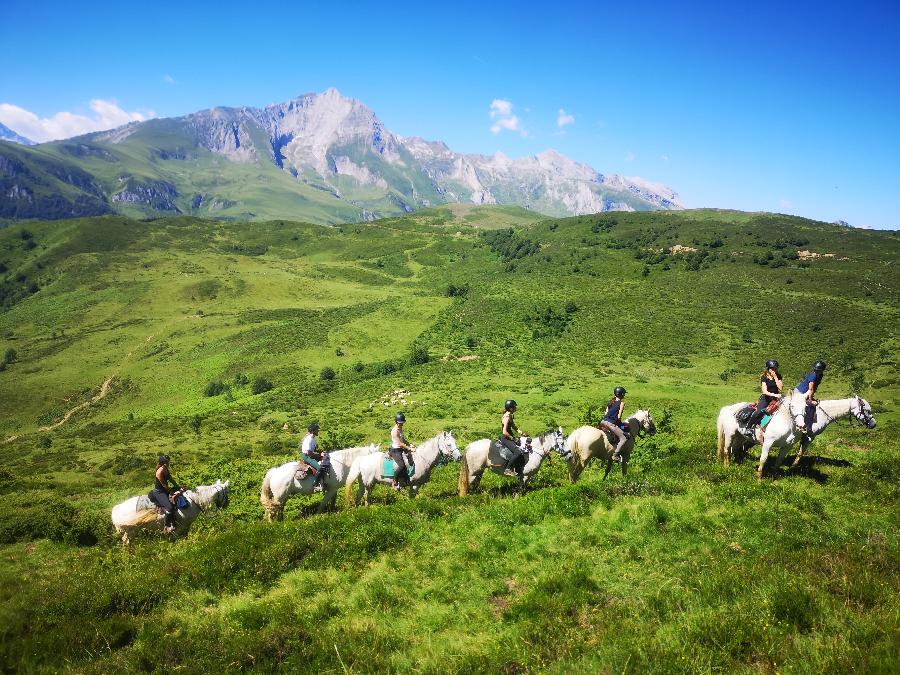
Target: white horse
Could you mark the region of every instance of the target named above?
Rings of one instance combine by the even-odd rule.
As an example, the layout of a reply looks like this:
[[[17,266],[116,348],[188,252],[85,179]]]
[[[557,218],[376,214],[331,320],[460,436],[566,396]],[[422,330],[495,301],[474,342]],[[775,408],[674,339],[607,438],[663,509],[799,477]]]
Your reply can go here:
[[[793,410],[790,399],[781,407],[765,429],[757,475],[759,479],[763,477],[765,463],[772,447],[780,447],[773,471],[778,470],[790,446],[800,437],[801,442],[799,451],[792,466],[797,466],[804,453],[814,439],[825,430],[830,423],[851,415],[864,426],[870,429],[875,428],[876,422],[869,403],[857,395],[846,399],[821,400],[816,408],[816,418],[811,430],[805,435],[797,431],[795,423],[795,416],[802,416],[803,410]]]
[[[265,511],[265,519],[268,523],[274,520],[282,520],[286,501],[294,494],[311,495],[314,490],[315,476],[310,472],[306,479],[299,481],[294,477],[300,461],[293,461],[270,469],[266,473],[261,487],[260,500]],[[374,444],[345,449],[329,453],[331,466],[328,470],[324,480],[323,497],[315,513],[321,513],[327,506],[333,506],[339,487],[345,483],[353,461],[359,457],[378,452],[381,447]]]
[[[473,442],[466,447],[462,457],[459,481],[459,495],[464,496],[478,488],[484,471],[488,469],[499,475],[505,475],[504,470],[506,462],[501,456],[496,440],[484,438]],[[559,453],[567,463],[570,457],[564,446],[564,436],[562,427],[558,427],[531,439],[531,451],[525,455],[525,464],[519,475],[520,493],[524,493],[528,480],[537,472],[545,458],[553,451]]]
[[[586,468],[589,461],[595,457],[607,461],[603,478],[607,478],[612,468],[616,443],[611,441],[606,432],[594,426],[582,426],[577,429],[567,438],[565,447],[572,457],[569,466],[569,474],[572,484],[576,483],[582,471]],[[654,436],[656,429],[651,413],[647,410],[639,409],[626,420],[630,437],[621,450],[621,468],[623,477],[627,474],[627,468],[636,439],[643,433]]]
[[[114,506],[111,513],[112,522],[117,534],[121,533],[123,545],[128,545],[132,542],[137,531],[143,529],[152,529],[163,530],[165,517],[158,512],[157,505],[151,501],[147,495],[140,495],[129,499]],[[177,515],[173,537],[187,535],[193,522],[201,512],[205,512],[212,506],[223,508],[227,507],[230,497],[230,481],[222,482],[218,479],[214,485],[200,486],[195,489],[185,491],[184,495],[188,502],[188,506],[176,510]]]
[[[735,416],[737,412],[751,404],[748,402],[739,402],[721,408],[717,420],[717,457],[727,467],[731,462],[744,455],[753,446],[763,442],[763,430],[757,427],[755,437],[749,437],[740,432],[740,426]]]
[[[413,454],[414,472],[409,477],[409,497],[415,497],[420,487],[429,481],[432,470],[441,458],[456,460],[460,460],[460,453],[452,432],[442,432],[418,446]],[[357,507],[363,498],[366,506],[370,505],[371,491],[374,483],[391,484],[394,478],[382,476],[384,463],[389,454],[384,452],[377,452],[373,454],[357,458],[353,463],[346,481],[345,492],[345,502],[348,507],[351,503],[353,486],[358,478],[359,486],[355,500]]]

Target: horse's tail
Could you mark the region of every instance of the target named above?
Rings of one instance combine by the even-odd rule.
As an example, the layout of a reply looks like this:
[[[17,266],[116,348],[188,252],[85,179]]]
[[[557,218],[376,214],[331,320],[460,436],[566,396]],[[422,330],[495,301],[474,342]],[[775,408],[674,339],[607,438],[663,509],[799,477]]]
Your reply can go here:
[[[566,439],[565,448],[571,458],[568,464],[568,471],[571,484],[576,483],[582,469],[582,460],[580,448],[576,447],[576,443],[575,434],[573,433]]]
[[[277,509],[279,507],[279,503],[274,498],[270,485],[271,475],[274,469],[269,469],[265,475],[261,486],[260,501],[267,513]]]
[[[725,459],[725,431],[723,422],[720,418],[717,422],[717,436],[718,440],[717,449],[717,457],[720,461]]]
[[[460,463],[459,484],[459,496],[465,496],[468,494],[470,476],[467,458],[467,453],[464,452],[461,457]]]
[[[345,485],[345,507],[349,508],[352,501],[352,492],[354,484],[360,476],[361,471],[359,465],[359,457],[353,460],[348,473]]]

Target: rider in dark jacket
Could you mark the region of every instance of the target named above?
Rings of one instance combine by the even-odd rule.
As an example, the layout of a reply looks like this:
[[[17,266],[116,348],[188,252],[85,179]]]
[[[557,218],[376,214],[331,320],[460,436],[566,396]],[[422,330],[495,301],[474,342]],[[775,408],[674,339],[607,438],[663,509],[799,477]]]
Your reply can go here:
[[[600,427],[613,433],[617,439],[617,444],[611,459],[615,461],[621,461],[621,451],[628,440],[629,436],[622,428],[622,418],[624,407],[624,397],[627,392],[623,387],[617,386],[614,390],[614,396],[607,404],[606,412],[600,423]]]
[[[815,396],[824,376],[824,371],[828,365],[822,360],[817,360],[812,369],[797,386],[794,391],[792,402],[804,405],[802,423],[797,423],[798,428],[802,433],[811,434],[816,418],[816,409],[819,403]],[[800,413],[795,409],[794,414],[799,418]]]
[[[771,359],[766,362],[766,370],[761,374],[760,381],[761,394],[758,400],[756,412],[749,423],[750,426],[760,424],[766,413],[767,407],[773,402],[782,398],[783,381],[779,369],[779,364],[777,360]]]
[[[517,426],[514,419],[514,415],[517,409],[517,404],[514,400],[510,399],[505,402],[504,408],[504,412],[501,418],[501,433],[497,441],[510,452],[510,458],[506,463],[504,470],[504,474],[511,476],[517,476],[519,469],[517,465],[523,453],[518,441],[524,435]]]

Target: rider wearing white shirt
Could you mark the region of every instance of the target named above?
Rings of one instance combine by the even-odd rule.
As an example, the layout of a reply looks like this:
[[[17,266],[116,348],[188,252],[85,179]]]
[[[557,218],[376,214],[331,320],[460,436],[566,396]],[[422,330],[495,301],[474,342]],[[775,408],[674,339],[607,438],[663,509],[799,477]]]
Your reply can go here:
[[[409,484],[409,476],[407,460],[411,466],[413,462],[411,453],[415,451],[416,447],[408,442],[403,432],[403,425],[405,422],[405,415],[399,412],[395,417],[395,424],[391,431],[391,447],[389,451],[389,456],[393,459],[397,466],[394,476],[393,487],[397,489]]]
[[[303,461],[312,466],[316,476],[314,485],[318,487],[322,485],[330,467],[330,463],[327,452],[318,452],[317,436],[320,430],[320,426],[317,422],[313,422],[308,427],[308,433],[303,439],[301,445],[301,456]]]

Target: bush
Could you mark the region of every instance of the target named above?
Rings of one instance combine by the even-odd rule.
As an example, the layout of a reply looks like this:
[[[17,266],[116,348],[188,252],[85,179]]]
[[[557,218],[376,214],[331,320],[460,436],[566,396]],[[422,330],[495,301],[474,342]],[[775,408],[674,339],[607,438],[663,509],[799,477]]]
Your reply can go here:
[[[337,347],[335,350],[335,355],[338,357],[342,357],[345,355],[341,347]]]
[[[195,415],[190,418],[189,425],[195,435],[199,435],[202,423],[202,419],[199,415]]]
[[[239,387],[248,384],[249,380],[248,376],[242,373],[238,373],[234,375],[233,381],[234,385]]]
[[[38,439],[37,444],[38,448],[45,449],[49,449],[52,445],[52,441],[50,437],[45,434]]]
[[[320,373],[320,379],[326,381],[330,380],[334,380],[336,376],[335,369],[325,366]]]
[[[453,284],[447,285],[446,293],[447,297],[459,297],[461,298],[466,296],[469,290],[469,285],[464,285],[458,286]]]
[[[217,396],[225,392],[227,386],[221,381],[215,380],[209,382],[206,386],[203,393],[207,397],[212,397]]]
[[[412,345],[410,349],[409,361],[411,365],[419,365],[427,363],[430,357],[427,348],[419,345]]]
[[[253,395],[264,393],[273,389],[273,384],[265,378],[259,376],[254,378],[251,390]]]
[[[354,363],[352,367],[353,371],[357,373],[361,373],[364,369],[364,364],[360,361],[358,361]]]
[[[18,355],[15,349],[11,348],[6,350],[3,361],[10,364],[17,361]]]
[[[477,341],[475,337],[471,336],[466,336],[464,340],[465,347],[469,349],[475,349],[477,345]]]

